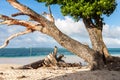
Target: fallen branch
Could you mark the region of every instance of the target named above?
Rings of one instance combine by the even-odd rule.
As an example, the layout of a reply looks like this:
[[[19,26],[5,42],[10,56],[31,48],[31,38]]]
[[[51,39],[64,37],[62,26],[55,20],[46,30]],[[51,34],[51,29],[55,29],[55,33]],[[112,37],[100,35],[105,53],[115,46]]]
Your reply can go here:
[[[0,49],[6,47],[9,43],[10,40],[21,35],[27,34],[32,32],[32,30],[28,30],[14,34],[7,38],[2,46],[0,46]]]
[[[40,67],[79,67],[80,69],[81,65],[82,64],[74,63],[65,63],[65,61],[61,59],[65,56],[63,54],[58,56],[57,57],[57,53],[56,50],[57,52],[57,48],[55,45],[54,51],[51,53],[48,55],[43,59],[29,64],[22,66],[21,66],[17,68],[12,67],[12,69],[36,69]],[[56,54],[56,57],[54,56]],[[55,54],[53,53],[54,52],[55,52]]]

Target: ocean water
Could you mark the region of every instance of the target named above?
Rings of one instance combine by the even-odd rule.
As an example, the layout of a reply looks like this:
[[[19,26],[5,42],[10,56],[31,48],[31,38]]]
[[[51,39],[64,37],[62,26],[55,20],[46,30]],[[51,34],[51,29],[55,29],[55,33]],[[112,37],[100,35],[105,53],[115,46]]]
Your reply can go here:
[[[24,57],[39,56],[45,56],[52,52],[53,52],[53,48],[3,48],[5,49],[0,49],[0,57]],[[120,56],[120,48],[110,48],[108,49],[110,53],[110,54],[116,56]],[[62,48],[61,48],[59,49],[58,50],[58,54],[71,55],[75,55],[73,54],[67,50]]]

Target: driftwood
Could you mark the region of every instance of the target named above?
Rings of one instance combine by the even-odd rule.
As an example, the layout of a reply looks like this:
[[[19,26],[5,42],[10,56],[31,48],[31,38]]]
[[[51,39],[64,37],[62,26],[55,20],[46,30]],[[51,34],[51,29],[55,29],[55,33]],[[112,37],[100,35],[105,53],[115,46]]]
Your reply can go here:
[[[54,51],[48,55],[43,59],[29,64],[23,66],[17,67],[19,68],[15,68],[11,67],[14,69],[36,69],[40,67],[81,67],[81,64],[75,63],[65,63],[65,61],[61,59],[65,56],[62,54],[58,56],[57,55],[57,51],[58,49],[55,45]]]

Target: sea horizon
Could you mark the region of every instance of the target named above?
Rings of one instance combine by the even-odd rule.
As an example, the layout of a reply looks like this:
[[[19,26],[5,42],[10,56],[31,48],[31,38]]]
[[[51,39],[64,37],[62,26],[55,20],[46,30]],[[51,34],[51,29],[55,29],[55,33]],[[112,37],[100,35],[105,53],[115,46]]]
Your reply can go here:
[[[22,65],[26,64],[40,60],[44,59],[49,53],[53,52],[54,48],[2,48],[4,49],[0,49],[0,64],[22,64]],[[76,55],[75,55],[67,50],[63,48],[58,48],[58,55],[60,54],[64,54],[65,57],[62,59],[66,62],[74,63],[78,63],[81,62],[83,64],[81,65],[86,65],[86,62],[82,59]],[[108,48],[109,51],[112,56],[120,56],[120,48]]]
[[[48,55],[48,54],[53,52],[54,48],[46,48],[48,47],[44,48],[40,48],[36,47],[38,48],[34,47],[32,48],[6,48],[0,49],[0,58],[3,57],[29,57],[40,56],[44,56]],[[109,53],[113,56],[120,56],[120,48],[108,48]],[[72,53],[71,52],[64,48],[58,48],[58,54],[69,55],[69,56],[72,55],[76,55]]]

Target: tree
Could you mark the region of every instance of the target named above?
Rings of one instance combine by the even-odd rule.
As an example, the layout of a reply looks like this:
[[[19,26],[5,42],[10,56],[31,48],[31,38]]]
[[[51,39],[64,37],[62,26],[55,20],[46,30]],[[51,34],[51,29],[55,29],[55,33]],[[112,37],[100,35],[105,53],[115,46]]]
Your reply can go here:
[[[22,4],[21,4],[16,0],[7,0],[11,5],[20,11],[20,12],[11,15],[13,16],[11,17],[9,17],[1,14],[0,17],[1,20],[3,20],[0,24],[7,24],[8,26],[13,25],[20,25],[26,27],[26,30],[22,32],[18,33],[15,34],[9,37],[1,47],[2,48],[8,45],[8,44],[11,39],[24,34],[30,33],[36,31],[38,31],[44,34],[46,34],[52,37],[61,45],[73,53],[82,58],[89,63],[89,67],[92,69],[102,69],[105,65],[106,60],[104,59],[108,59],[108,56],[111,56],[108,53],[107,49],[102,39],[102,33],[103,23],[103,19],[101,18],[102,14],[106,14],[109,15],[114,11],[116,4],[114,0],[106,1],[108,0],[92,1],[94,0],[86,1],[83,0],[79,1],[80,0],[75,1],[71,1],[63,0],[64,1],[56,0],[37,0],[40,2],[46,2],[46,4],[47,6],[51,4],[57,4],[61,5],[61,9],[63,14],[66,15],[70,15],[76,19],[77,20],[81,19],[82,17],[83,21],[85,24],[91,39],[92,43],[93,49],[88,46],[81,43],[71,38],[65,34],[60,31],[56,26],[54,22],[54,19],[50,11],[50,16],[52,20],[48,20],[43,16],[37,13],[28,7]],[[30,17],[30,18],[35,21],[33,22],[15,19],[13,18],[12,17],[18,16],[21,15],[26,15]],[[108,3],[109,5],[109,6],[107,5]],[[88,10],[88,11],[85,10],[89,9]],[[99,3],[100,5],[97,4]],[[75,4],[74,6],[72,5]],[[94,8],[97,7],[99,8]],[[89,7],[90,5],[90,9]],[[82,12],[81,10],[82,8]]]
[[[113,13],[115,9],[117,4],[116,4],[115,0],[108,0],[110,1],[106,0],[70,0],[72,1],[65,0],[59,1],[61,0],[36,0],[39,2],[45,2],[46,4],[46,6],[54,4],[57,4],[61,6],[61,11],[64,16],[67,15],[71,16],[77,21],[81,19],[82,19],[84,24],[85,24],[85,28],[86,28],[89,34],[92,45],[92,49],[103,56],[103,58],[104,62],[111,57],[105,44],[103,40],[102,33],[104,21],[103,15],[109,16]]]
[[[116,3],[115,0],[108,0],[110,1],[106,0],[70,0],[72,1],[65,0],[59,1],[61,0],[36,0],[39,2],[45,2],[47,7],[47,5],[49,5],[53,4],[57,4],[61,6],[61,11],[63,14],[64,15],[69,15],[73,17],[74,19],[78,21],[78,20],[82,19],[89,34],[91,41],[93,50],[94,50],[100,53],[106,58],[110,56],[105,44],[103,41],[102,35],[103,25],[104,24],[102,16],[105,15],[110,16],[108,15],[112,14],[116,7]]]

